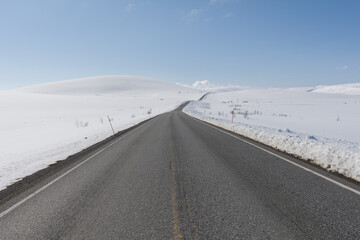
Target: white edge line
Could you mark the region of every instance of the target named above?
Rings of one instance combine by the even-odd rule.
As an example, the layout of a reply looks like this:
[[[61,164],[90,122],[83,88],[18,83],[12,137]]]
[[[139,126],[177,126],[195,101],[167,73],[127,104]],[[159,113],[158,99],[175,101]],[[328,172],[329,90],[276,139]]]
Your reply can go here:
[[[263,151],[268,153],[279,158],[280,159],[292,164],[304,170],[324,179],[332,183],[350,191],[360,196],[360,191],[357,190],[343,184],[325,176],[312,170],[298,164],[275,153],[272,152],[261,147],[246,140],[236,136],[218,128],[213,126],[206,122],[198,119],[194,117],[187,114],[187,115],[191,117],[195,120],[199,122],[207,125],[224,133],[244,142],[259,149],[263,150]]]
[[[111,143],[92,155],[82,162],[69,170],[50,182],[34,192],[29,195],[20,201],[10,207],[4,211],[0,213],[0,218],[4,217],[6,215],[36,195],[55,183],[73,171],[99,154],[104,151],[108,148],[121,140],[130,134],[134,132],[134,130],[137,130],[148,124],[151,120],[144,124],[132,130],[120,138]]]

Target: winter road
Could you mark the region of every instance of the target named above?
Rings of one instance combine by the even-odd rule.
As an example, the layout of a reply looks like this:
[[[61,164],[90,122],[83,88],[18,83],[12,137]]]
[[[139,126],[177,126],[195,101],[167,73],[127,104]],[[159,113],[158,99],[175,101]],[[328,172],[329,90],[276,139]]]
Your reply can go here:
[[[191,118],[177,110],[157,117],[131,131],[99,150],[89,154],[70,166],[4,204],[0,208],[0,239],[214,239],[360,239],[360,206],[359,185],[346,181],[291,157],[259,145],[254,146],[238,139],[215,128]],[[286,161],[282,157],[311,170],[310,172]],[[340,186],[328,180],[340,181]],[[326,176],[320,177],[313,172]]]

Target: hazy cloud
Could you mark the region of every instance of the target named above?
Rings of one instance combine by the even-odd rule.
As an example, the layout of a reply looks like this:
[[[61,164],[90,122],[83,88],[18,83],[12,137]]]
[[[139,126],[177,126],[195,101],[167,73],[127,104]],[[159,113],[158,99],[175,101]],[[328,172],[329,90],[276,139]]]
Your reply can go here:
[[[209,3],[210,5],[214,5],[218,3],[223,3],[228,1],[230,0],[210,0]]]
[[[202,9],[191,9],[193,10],[189,10],[191,11],[185,15],[182,20],[185,22],[192,22],[198,20],[199,16],[203,11]]]
[[[135,10],[135,4],[134,3],[130,3],[126,6],[125,10],[128,12],[131,12]]]
[[[343,66],[338,67],[335,69],[340,70],[348,70],[349,69],[348,65],[345,65]]]
[[[229,18],[234,16],[234,14],[232,13],[228,13],[224,15],[225,18]]]

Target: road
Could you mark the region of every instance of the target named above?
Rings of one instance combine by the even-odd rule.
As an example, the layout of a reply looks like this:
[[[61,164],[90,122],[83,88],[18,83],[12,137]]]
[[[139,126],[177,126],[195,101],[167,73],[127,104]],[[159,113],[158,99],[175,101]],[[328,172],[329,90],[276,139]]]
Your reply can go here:
[[[192,118],[178,110],[158,116],[110,143],[101,149],[84,156],[80,160],[11,200],[0,207],[0,239],[200,239],[360,239],[360,206],[359,185],[337,177],[317,168],[258,144],[252,145]],[[311,170],[310,172],[286,161],[282,157]],[[342,187],[328,180],[339,182]],[[326,177],[318,177],[314,172]],[[355,191],[344,188],[345,185]]]

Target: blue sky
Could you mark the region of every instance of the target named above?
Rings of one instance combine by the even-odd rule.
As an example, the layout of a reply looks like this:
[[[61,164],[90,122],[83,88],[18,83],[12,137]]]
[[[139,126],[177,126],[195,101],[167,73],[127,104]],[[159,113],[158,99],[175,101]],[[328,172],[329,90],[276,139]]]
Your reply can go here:
[[[113,1],[107,0],[96,1],[88,0],[32,0],[1,0],[0,5],[0,91],[37,83],[101,75],[134,75],[145,76],[167,81],[191,84],[196,81],[208,79],[212,84],[223,85],[232,84],[257,87],[289,87],[360,82],[360,1],[338,0],[210,0],[122,0]]]

